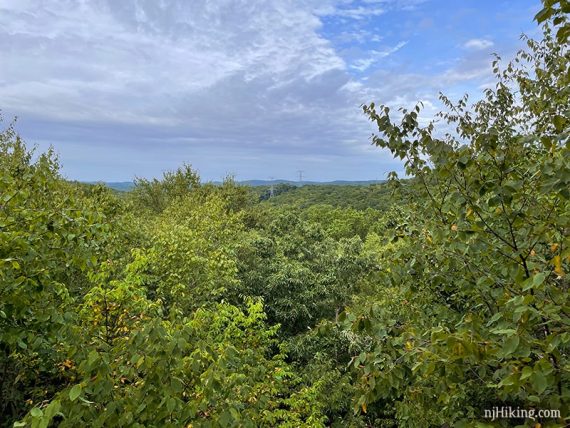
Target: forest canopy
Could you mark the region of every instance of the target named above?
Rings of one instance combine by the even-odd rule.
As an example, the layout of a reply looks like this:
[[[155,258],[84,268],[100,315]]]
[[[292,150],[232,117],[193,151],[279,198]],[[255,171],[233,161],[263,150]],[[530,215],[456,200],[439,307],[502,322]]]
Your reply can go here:
[[[158,180],[137,179],[133,191],[119,194],[103,186],[65,181],[54,151],[36,154],[18,135],[14,122],[0,133],[0,427],[151,426],[224,427],[245,426],[461,427],[526,426],[564,427],[570,425],[570,310],[568,274],[570,267],[570,135],[569,3],[546,0],[536,18],[543,29],[542,40],[523,38],[527,47],[508,63],[497,57],[492,64],[496,83],[475,103],[440,96],[444,109],[433,122],[422,122],[422,103],[396,111],[376,102],[363,106],[363,112],[379,129],[371,142],[404,162],[407,178],[370,186],[282,187],[272,195],[261,194],[228,178],[222,185],[202,184],[198,172],[185,164]],[[484,410],[505,408],[553,410],[552,417],[489,420]]]

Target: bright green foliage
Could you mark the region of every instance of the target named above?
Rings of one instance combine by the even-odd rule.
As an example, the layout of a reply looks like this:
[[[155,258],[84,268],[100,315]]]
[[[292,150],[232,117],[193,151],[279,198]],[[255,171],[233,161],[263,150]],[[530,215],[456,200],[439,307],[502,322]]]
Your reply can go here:
[[[253,221],[252,228],[238,249],[239,275],[242,283],[239,290],[243,294],[263,297],[269,321],[281,324],[280,334],[286,341],[289,355],[302,379],[313,390],[313,396],[330,423],[336,426],[344,426],[348,423],[359,426],[361,418],[353,414],[351,403],[355,390],[347,366],[350,359],[349,342],[340,329],[331,324],[351,299],[351,295],[358,289],[367,266],[367,259],[362,256],[362,240],[347,228],[341,233],[351,237],[335,239],[327,233],[313,212],[279,209],[264,209],[252,214]],[[346,212],[325,207],[330,213],[329,218],[336,217],[342,220],[362,217],[355,211],[350,209]],[[307,214],[314,218],[315,222],[303,219]]]
[[[237,185],[234,179],[230,176],[225,179],[221,185],[208,184],[201,184],[199,174],[189,165],[185,164],[173,172],[165,172],[161,180],[156,179],[150,180],[138,177],[135,181],[135,187],[129,196],[133,201],[136,207],[141,210],[156,214],[160,213],[175,202],[186,197],[191,194],[198,195],[203,198],[216,194],[224,200],[229,211],[236,212],[246,208],[252,204],[255,196],[247,187]]]
[[[135,188],[133,191],[133,196],[136,203],[139,208],[145,210],[149,210],[154,213],[160,213],[171,203],[178,198],[184,197],[200,186],[200,178],[197,172],[192,169],[190,165],[185,164],[174,172],[169,171],[164,174],[162,180],[155,179],[149,180],[142,178],[135,179]]]
[[[49,406],[56,406],[65,419],[58,418],[62,427],[71,426],[187,426],[221,427],[236,426],[322,426],[322,416],[312,411],[310,390],[293,391],[296,381],[281,352],[271,357],[271,350],[276,344],[274,337],[276,329],[265,327],[263,309],[260,303],[248,302],[246,313],[227,304],[218,304],[211,310],[199,309],[185,322],[160,321],[156,319],[146,322],[142,328],[115,342],[112,347],[104,346],[90,350],[78,349],[74,357],[81,362],[76,368],[78,383],[58,394]],[[44,414],[29,413],[28,420],[32,422],[50,419]]]
[[[237,267],[234,252],[242,230],[239,214],[228,213],[226,202],[218,194],[211,194],[203,200],[197,195],[189,195],[170,206],[158,217],[151,233],[151,245],[147,252],[148,264],[142,267],[142,273],[146,274],[146,285],[151,295],[161,301],[167,313],[175,317],[183,316],[205,303],[220,300],[227,291],[235,288],[239,284],[236,277]]]
[[[13,418],[22,414],[26,399],[34,403],[43,400],[62,379],[57,366],[62,359],[59,353],[60,343],[67,335],[70,322],[75,316],[71,308],[74,299],[73,294],[85,293],[87,270],[97,262],[97,249],[104,244],[108,228],[99,214],[82,199],[73,197],[72,187],[59,179],[57,162],[51,152],[40,156],[35,160],[11,127],[0,134],[0,394],[0,414]],[[42,378],[50,379],[46,387],[42,382]]]
[[[528,40],[529,52],[522,52],[501,72],[498,59],[494,63],[497,82],[495,89],[486,91],[485,98],[468,110],[466,97],[455,104],[441,96],[450,111],[442,116],[458,133],[437,138],[433,123],[423,128],[418,124],[419,107],[403,113],[399,124],[392,121],[388,107],[365,106],[364,110],[379,127],[381,135],[373,137],[375,145],[388,148],[405,162],[407,173],[415,177],[428,204],[416,204],[411,211],[419,213],[404,235],[405,245],[392,254],[383,274],[388,289],[367,309],[351,316],[353,329],[367,335],[370,347],[352,361],[359,372],[362,394],[356,405],[363,411],[385,400],[396,400],[395,417],[403,426],[433,426],[483,418],[481,410],[500,403],[506,405],[568,410],[570,403],[569,375],[570,323],[567,273],[570,259],[568,231],[570,226],[569,99],[568,49],[552,40],[547,29],[543,43]]]
[[[148,320],[157,317],[160,313],[158,305],[147,299],[144,284],[144,276],[139,273],[148,267],[148,261],[140,252],[134,250],[134,260],[126,266],[124,278],[120,279],[110,279],[113,268],[111,259],[99,266],[99,273],[92,275],[93,285],[85,296],[79,310],[81,330],[77,333],[90,338],[95,342],[89,345],[99,346],[113,346],[116,340],[128,338],[132,332],[142,327]]]
[[[234,295],[239,283],[235,251],[243,233],[241,209],[247,204],[240,189],[230,183],[176,196],[155,218],[139,219],[124,212],[131,206],[100,186],[90,187],[67,183],[59,178],[55,161],[49,153],[32,162],[30,154],[11,128],[2,134],[2,253],[0,324],[2,426],[29,414],[15,426],[48,426],[50,421],[62,426],[222,426],[322,426],[325,420],[318,384],[302,381],[285,361],[284,347],[275,338],[279,326],[267,327],[262,304],[249,301],[243,304],[244,310],[219,301],[226,295]],[[130,245],[142,246],[128,251]]]
[[[227,212],[236,213],[251,208],[256,200],[256,196],[252,189],[248,187],[239,185],[234,179],[234,178],[230,176],[225,178],[221,185],[215,185],[211,183],[207,183],[201,186],[199,190],[200,194],[204,197],[214,194],[220,197],[226,205]]]

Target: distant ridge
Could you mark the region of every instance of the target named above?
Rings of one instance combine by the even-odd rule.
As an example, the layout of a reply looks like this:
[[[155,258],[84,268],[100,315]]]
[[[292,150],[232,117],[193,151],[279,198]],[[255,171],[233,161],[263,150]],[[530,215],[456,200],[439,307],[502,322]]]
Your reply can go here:
[[[125,182],[112,182],[94,181],[90,181],[92,182],[87,182],[87,184],[103,184],[110,188],[114,190],[126,192],[132,190],[134,187],[134,182],[127,181]]]
[[[281,184],[287,184],[296,186],[315,185],[334,185],[363,186],[382,183],[386,180],[365,180],[361,181],[339,180],[325,182],[311,181],[305,181],[301,182],[297,181],[275,179],[277,180],[250,180],[238,181],[239,184],[253,187],[274,185]],[[127,181],[125,182],[90,182],[87,184],[92,184],[101,183],[112,189],[119,191],[131,191],[134,187],[134,182]],[[211,183],[218,185],[222,183],[219,181],[212,181]]]
[[[240,181],[239,184],[253,186],[268,186],[272,184],[288,184],[297,186],[312,185],[366,185],[382,183],[384,180],[369,180],[361,181],[339,180],[329,181],[325,182],[311,181],[306,181],[298,182],[300,181],[282,180],[247,180],[243,181]]]

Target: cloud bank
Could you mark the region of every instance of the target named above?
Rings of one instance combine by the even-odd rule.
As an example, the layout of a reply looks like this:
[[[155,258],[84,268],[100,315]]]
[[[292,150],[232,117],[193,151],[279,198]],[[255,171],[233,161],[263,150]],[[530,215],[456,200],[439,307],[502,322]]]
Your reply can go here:
[[[290,178],[300,168],[307,171],[307,179],[382,178],[387,171],[401,167],[388,156],[368,145],[372,129],[360,113],[360,104],[379,99],[389,102],[408,102],[422,96],[433,97],[439,85],[434,75],[420,77],[406,69],[406,57],[396,58],[403,50],[413,52],[414,35],[382,30],[380,20],[398,13],[416,13],[418,22],[427,12],[417,10],[425,3],[417,1],[287,0],[195,0],[191,2],[180,0],[5,0],[0,3],[0,108],[6,118],[18,114],[23,136],[43,148],[52,143],[61,154],[65,173],[71,178],[87,180],[126,180],[136,176],[155,176],[186,161],[195,165],[206,179],[217,179],[227,173],[235,173],[238,179],[263,178],[269,175]],[[472,38],[464,45],[475,57],[463,56],[437,75],[456,82],[482,78],[477,51],[493,46],[489,40]],[[350,47],[342,46],[341,36],[350,41]]]

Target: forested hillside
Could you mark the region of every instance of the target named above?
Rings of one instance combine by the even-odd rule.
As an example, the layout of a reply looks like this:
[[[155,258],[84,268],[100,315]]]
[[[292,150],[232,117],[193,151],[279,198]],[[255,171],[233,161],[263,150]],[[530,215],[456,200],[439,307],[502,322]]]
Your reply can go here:
[[[400,201],[394,199],[393,186],[389,186],[384,183],[379,184],[357,185],[334,185],[330,184],[297,186],[285,184],[278,185],[273,187],[273,197],[271,197],[271,189],[267,187],[263,187],[252,189],[260,194],[260,200],[266,200],[271,204],[278,206],[293,206],[301,208],[305,208],[315,205],[324,204],[339,208],[352,208],[360,210],[365,210],[369,208],[380,210],[385,209],[391,205]]]
[[[541,40],[526,40],[527,47],[510,62],[493,61],[496,84],[473,106],[464,98],[456,102],[441,96],[446,109],[434,123],[422,122],[422,104],[395,113],[383,105],[364,105],[364,114],[379,127],[373,142],[404,162],[407,178],[368,186],[275,186],[274,195],[227,180],[222,185],[202,184],[198,172],[186,164],[156,180],[137,179],[133,190],[121,194],[102,186],[64,181],[54,152],[34,153],[20,138],[13,124],[0,133],[0,426],[213,427],[451,427],[568,426],[570,422],[570,308],[568,273],[570,269],[570,102],[568,1],[547,2],[537,21],[548,23]],[[483,411],[499,407],[558,410],[559,416],[489,420]]]

